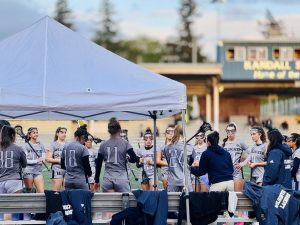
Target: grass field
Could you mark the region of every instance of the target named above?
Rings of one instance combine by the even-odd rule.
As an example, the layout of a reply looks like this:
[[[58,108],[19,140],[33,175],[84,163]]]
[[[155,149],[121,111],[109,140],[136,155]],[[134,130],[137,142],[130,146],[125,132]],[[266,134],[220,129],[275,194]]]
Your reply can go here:
[[[51,188],[51,182],[50,178],[51,174],[51,171],[44,171],[45,188],[45,189],[50,190]],[[139,181],[136,181],[133,176],[134,175],[130,174],[130,184],[132,189],[138,189],[140,188],[140,184]],[[244,171],[245,180],[249,180],[250,178],[250,168],[246,167],[242,170]],[[131,165],[131,167],[137,177],[139,176],[139,169],[134,166],[136,165]],[[158,184],[160,190],[161,188],[162,190],[162,184],[160,180]],[[100,182],[101,182],[103,174],[104,168],[103,168],[101,173],[101,177]],[[160,178],[160,171],[158,174]]]

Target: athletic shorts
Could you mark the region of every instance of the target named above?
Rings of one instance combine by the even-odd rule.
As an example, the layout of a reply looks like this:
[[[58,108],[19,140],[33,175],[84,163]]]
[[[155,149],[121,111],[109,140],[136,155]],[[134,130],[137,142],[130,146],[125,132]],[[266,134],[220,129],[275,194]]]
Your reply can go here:
[[[4,181],[0,182],[0,193],[3,194],[14,193],[18,191],[23,189],[23,187],[22,180],[6,180],[8,181]]]
[[[243,180],[244,178],[242,170],[238,170],[234,169],[233,175],[233,179],[236,180]]]
[[[167,185],[167,192],[182,192],[184,186],[179,186],[171,185]]]
[[[209,183],[208,176],[206,173],[205,175],[198,177],[197,177],[193,175],[191,175],[192,184],[194,185],[197,181],[197,184],[202,184],[207,186],[208,187],[209,187]]]
[[[263,181],[263,176],[259,177],[251,177],[250,182],[255,183],[256,184],[264,182]]]
[[[228,180],[230,181],[225,181],[217,183],[211,184],[210,189],[210,191],[234,191],[234,181],[232,180]]]
[[[40,178],[41,177],[42,179],[43,175],[42,172],[28,173],[27,172],[23,174],[23,178],[26,179],[33,179]]]
[[[52,175],[51,179],[63,179],[65,175],[65,170],[57,168],[56,169],[52,169]]]
[[[168,183],[167,188],[167,192],[182,192],[184,186],[170,185]],[[190,181],[188,185],[188,191],[191,192],[193,191],[192,185]]]
[[[65,188],[66,190],[71,189],[78,189],[89,190],[89,187],[87,183],[80,182],[78,183],[69,183],[65,182]]]
[[[127,192],[131,192],[129,183],[128,179],[116,179],[104,177],[101,185],[103,193],[104,192],[108,192],[110,190],[114,190],[116,192],[123,192],[121,193]]]

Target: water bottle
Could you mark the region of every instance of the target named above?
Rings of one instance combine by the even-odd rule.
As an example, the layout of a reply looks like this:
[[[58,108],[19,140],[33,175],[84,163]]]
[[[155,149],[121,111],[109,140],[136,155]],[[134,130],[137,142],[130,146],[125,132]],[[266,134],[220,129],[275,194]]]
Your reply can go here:
[[[125,209],[129,207],[129,193],[122,193],[122,208]]]

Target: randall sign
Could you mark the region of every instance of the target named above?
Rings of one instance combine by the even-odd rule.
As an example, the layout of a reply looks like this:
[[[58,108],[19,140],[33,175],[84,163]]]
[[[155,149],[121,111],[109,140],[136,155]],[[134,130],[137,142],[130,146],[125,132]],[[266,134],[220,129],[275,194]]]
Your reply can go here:
[[[243,67],[244,71],[250,71],[252,74],[252,78],[256,80],[257,79],[274,79],[283,80],[290,79],[294,80],[296,79],[300,79],[300,61],[294,62],[293,63],[288,61],[245,61]]]

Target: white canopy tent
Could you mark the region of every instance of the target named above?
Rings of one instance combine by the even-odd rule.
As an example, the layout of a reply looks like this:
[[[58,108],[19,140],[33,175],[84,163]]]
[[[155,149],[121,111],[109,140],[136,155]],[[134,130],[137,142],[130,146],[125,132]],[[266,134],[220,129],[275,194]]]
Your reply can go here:
[[[186,90],[185,85],[149,71],[118,56],[88,40],[52,19],[48,17],[44,17],[26,29],[0,42],[0,119],[7,119],[42,119],[47,120],[52,119],[84,119],[89,120],[106,119],[113,115],[121,119],[143,119],[152,117],[156,110],[157,118],[168,116],[177,113],[186,108]]]
[[[120,119],[136,120],[150,118],[154,119],[154,130],[156,127],[156,119],[182,112],[184,118],[186,106],[186,89],[185,85],[149,71],[118,56],[88,40],[57,22],[49,17],[44,17],[26,29],[0,42],[0,119],[72,120],[76,119],[93,120],[106,119],[114,116]],[[156,136],[154,131],[154,152],[156,153]],[[184,161],[186,169],[186,148]],[[183,131],[186,125],[183,121]]]

